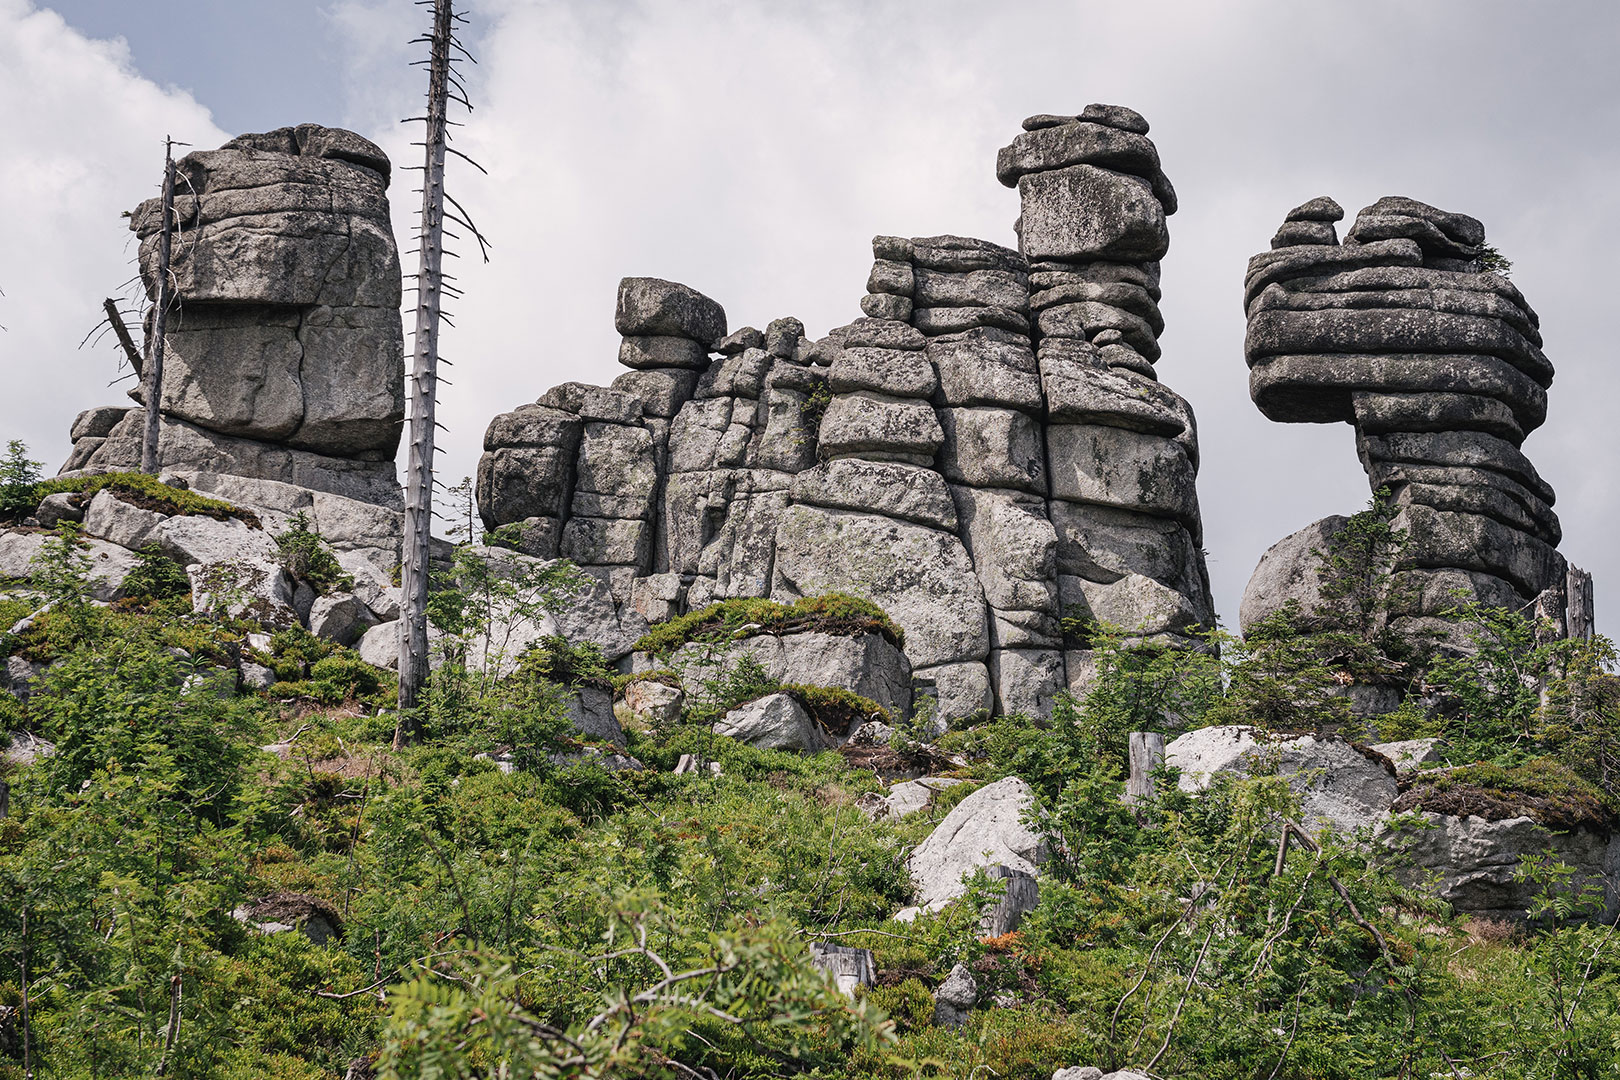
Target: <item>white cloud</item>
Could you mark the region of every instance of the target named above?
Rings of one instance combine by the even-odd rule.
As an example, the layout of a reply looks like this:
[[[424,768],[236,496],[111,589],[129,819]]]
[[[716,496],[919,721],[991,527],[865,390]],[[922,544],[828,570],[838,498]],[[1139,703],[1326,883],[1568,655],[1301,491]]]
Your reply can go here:
[[[110,339],[95,349],[77,346],[100,317],[102,301],[132,277],[135,246],[121,214],[152,193],[161,176],[164,136],[210,148],[227,137],[211,121],[208,110],[184,93],[159,87],[139,75],[123,41],[90,41],[49,10],[38,10],[27,0],[0,0],[0,110],[7,118],[7,148],[0,158],[0,233],[9,257],[0,268],[0,315],[4,389],[0,399],[0,438],[23,438],[52,471],[67,456],[69,424],[79,410],[122,400],[127,382],[109,389],[120,356]]]

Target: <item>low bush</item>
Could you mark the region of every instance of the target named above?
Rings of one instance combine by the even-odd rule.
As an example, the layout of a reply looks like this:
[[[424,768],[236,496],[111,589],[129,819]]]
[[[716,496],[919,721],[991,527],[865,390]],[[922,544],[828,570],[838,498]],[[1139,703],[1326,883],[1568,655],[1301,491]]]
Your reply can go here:
[[[1476,816],[1492,822],[1522,816],[1554,829],[1592,828],[1609,830],[1620,823],[1620,805],[1604,791],[1553,759],[1540,757],[1511,767],[1485,763],[1418,773],[1400,780],[1401,793],[1394,806],[1395,812],[1423,811],[1456,816]]]

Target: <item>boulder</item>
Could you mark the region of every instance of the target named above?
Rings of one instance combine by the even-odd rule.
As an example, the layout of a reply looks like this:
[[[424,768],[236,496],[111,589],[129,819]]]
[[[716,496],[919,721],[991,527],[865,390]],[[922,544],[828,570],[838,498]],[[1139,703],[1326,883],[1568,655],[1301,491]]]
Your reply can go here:
[[[1017,182],[1021,200],[1020,248],[1030,260],[1112,260],[1124,262],[1157,261],[1167,252],[1169,241],[1164,207],[1147,180],[1091,165],[1082,164],[1060,169],[1023,175]]]
[[[397,669],[399,659],[401,623],[396,620],[380,623],[367,629],[355,647],[362,659],[373,666],[386,669]]]
[[[1024,820],[1035,806],[1034,793],[1022,779],[1010,776],[982,788],[962,800],[915,850],[907,863],[914,886],[919,910],[936,911],[966,892],[963,878],[979,868],[1001,865],[1036,877],[1046,856],[1045,842]]]
[[[913,697],[916,711],[928,708],[932,713],[932,734],[943,734],[949,721],[978,716],[989,716],[995,704],[987,665],[981,661],[965,661],[913,669]],[[931,704],[922,704],[926,698]]]
[[[1103,1080],[1104,1074],[1101,1069],[1089,1066],[1075,1066],[1056,1070],[1053,1074],[1052,1080]],[[1134,1080],[1135,1074],[1127,1074],[1119,1073],[1113,1075],[1119,1080]]]
[[[1197,792],[1207,788],[1218,772],[1242,776],[1273,774],[1284,775],[1301,800],[1301,825],[1312,831],[1332,829],[1349,835],[1376,826],[1387,814],[1398,793],[1393,768],[1383,759],[1363,752],[1338,736],[1280,738],[1240,724],[1197,729],[1177,737],[1165,746],[1165,764],[1182,770],[1178,785],[1182,791]]]
[[[844,635],[811,631],[779,635],[760,634],[725,643],[692,642],[682,647],[667,661],[670,668],[680,673],[684,689],[690,694],[699,694],[705,684],[731,671],[744,655],[749,656],[777,682],[844,689],[873,701],[897,720],[910,715],[911,673],[905,654],[879,633]]]
[[[627,739],[613,712],[613,700],[611,692],[595,687],[580,687],[567,693],[563,700],[564,710],[572,730],[589,738],[609,742],[621,747],[625,745]]]
[[[131,550],[138,550],[146,543],[156,527],[168,519],[168,515],[136,506],[119,497],[115,491],[104,489],[91,498],[83,512],[83,531],[85,535],[98,538]]]
[[[1436,765],[1444,763],[1441,747],[1444,740],[1436,737],[1430,737],[1373,744],[1368,748],[1390,759],[1398,773],[1415,771],[1425,765]]]
[[[1321,556],[1348,524],[1348,517],[1332,516],[1315,522],[1275,543],[1264,553],[1251,576],[1242,597],[1239,619],[1241,628],[1245,633],[1264,618],[1281,610],[1292,600],[1308,625],[1315,625],[1310,619],[1322,603]]]
[[[822,453],[831,456],[851,455],[912,461],[919,464],[928,464],[944,442],[944,434],[934,410],[927,402],[895,398],[867,391],[838,395],[828,407],[822,419],[819,434],[819,445]]]
[[[796,506],[788,508],[777,523],[771,597],[784,602],[835,591],[853,592],[874,601],[906,632],[906,654],[917,668],[986,657],[989,641],[982,591],[966,549],[955,535],[874,515]]]
[[[714,732],[762,749],[816,752],[828,748],[832,743],[806,709],[789,693],[773,693],[732,710],[713,725]]]
[[[624,694],[625,705],[635,717],[644,723],[656,726],[678,722],[685,699],[682,689],[651,679],[632,682],[625,687]]]
[[[1551,830],[1524,816],[1492,821],[1476,816],[1461,817],[1420,811],[1417,822],[1398,827],[1385,822],[1374,840],[1394,855],[1389,865],[1398,878],[1415,887],[1427,888],[1459,913],[1523,921],[1540,888],[1522,874],[1524,861],[1551,851],[1555,858],[1575,868],[1575,877],[1565,886],[1571,890],[1595,886],[1602,891],[1603,908],[1598,921],[1611,922],[1620,911],[1620,836],[1583,828],[1563,832]]]
[[[968,1016],[978,997],[978,987],[969,967],[961,963],[957,963],[934,994],[935,1005],[933,1017],[935,1025],[952,1028],[959,1027],[966,1023]]]
[[[56,748],[54,744],[31,733],[23,731],[14,731],[0,735],[7,743],[0,751],[0,759],[16,767],[29,766],[54,755]]]
[[[378,622],[367,606],[351,593],[335,593],[316,597],[311,605],[307,620],[308,629],[317,636],[325,638],[346,646],[353,646],[371,626]]]
[[[728,335],[725,311],[719,304],[688,286],[655,278],[626,277],[620,281],[615,312],[615,328],[623,336],[673,336],[689,338],[711,349]]]
[[[937,793],[965,782],[959,779],[946,777],[924,777],[916,780],[901,782],[892,786],[888,795],[882,801],[880,812],[875,813],[873,817],[898,819],[926,810],[931,806]]]
[[[194,611],[201,614],[220,614],[252,620],[263,626],[281,628],[293,626],[300,621],[294,605],[294,591],[290,580],[280,565],[249,557],[188,564],[187,571],[191,583]]]
[[[85,508],[74,505],[72,493],[56,492],[44,497],[35,511],[34,516],[42,528],[55,529],[60,522],[82,522],[85,515]]]
[[[826,508],[863,511],[922,524],[950,532],[956,531],[958,523],[956,510],[945,482],[939,473],[931,469],[895,462],[870,461],[860,458],[841,458],[814,467],[796,475],[792,490],[793,502]]]

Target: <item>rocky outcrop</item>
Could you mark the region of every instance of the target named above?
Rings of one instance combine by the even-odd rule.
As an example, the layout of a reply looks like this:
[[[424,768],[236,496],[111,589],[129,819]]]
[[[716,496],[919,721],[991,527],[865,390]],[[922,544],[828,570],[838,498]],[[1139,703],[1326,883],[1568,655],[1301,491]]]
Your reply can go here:
[[[388,211],[389,161],[379,148],[353,133],[309,124],[235,138],[217,150],[194,152],[177,162],[177,230],[172,265],[177,297],[166,332],[159,459],[164,471],[184,477],[194,489],[260,510],[274,528],[300,511],[339,549],[363,552],[385,571],[398,563],[400,495],[393,466],[404,416],[400,265]],[[102,407],[83,412],[73,425],[74,448],[63,472],[138,468],[145,408]],[[134,210],[130,225],[140,238],[140,268],[149,297],[155,297],[160,205],[153,199]]]
[[[962,800],[915,850],[907,863],[918,903],[895,916],[907,920],[920,912],[935,912],[967,891],[963,878],[976,870],[1000,867],[1034,878],[1047,854],[1044,841],[1025,819],[1035,808],[1034,794],[1028,785],[1018,777],[1008,777],[985,786]]]
[[[1330,828],[1349,835],[1378,825],[1387,815],[1398,794],[1394,768],[1381,756],[1363,751],[1340,738],[1308,736],[1280,738],[1254,728],[1233,725],[1196,729],[1171,740],[1165,747],[1164,765],[1182,770],[1177,786],[1188,793],[1203,790],[1221,773],[1239,776],[1284,775],[1300,801],[1301,824],[1314,831]]]
[[[1035,118],[998,159],[998,178],[1020,192],[1019,249],[964,237],[876,238],[861,318],[811,343],[795,318],[730,333],[722,307],[686,286],[650,278],[624,279],[615,312],[625,373],[608,390],[569,383],[491,422],[479,471],[478,504],[487,527],[512,526],[525,552],[573,559],[605,581],[619,604],[654,622],[726,597],[768,596],[781,601],[838,590],[873,599],[905,630],[912,682],[948,719],[982,710],[1045,712],[1055,691],[1078,684],[1092,668],[1061,630],[1064,616],[1108,621],[1145,636],[1176,635],[1212,621],[1195,486],[1198,442],[1190,408],[1154,378],[1159,352],[1158,269],[1175,200],[1141,118],[1125,108],[1094,106],[1083,117]]]
[[[1358,452],[1373,490],[1388,488],[1408,539],[1391,596],[1397,613],[1414,629],[1456,603],[1458,593],[1489,605],[1527,609],[1542,597],[1542,609],[1561,619],[1566,563],[1556,550],[1561,536],[1552,490],[1521,451],[1522,442],[1545,418],[1553,368],[1543,352],[1538,317],[1512,282],[1498,273],[1480,221],[1405,198],[1387,197],[1360,211],[1341,244],[1334,229],[1344,212],[1323,196],[1292,210],[1267,251],[1250,259],[1245,287],[1250,395],[1266,417],[1283,422],[1348,422],[1355,428]],[[1295,537],[1266,554],[1246,595],[1242,614],[1246,626],[1288,598],[1312,592],[1309,545]],[[1332,530],[1333,519],[1310,528],[1321,534]]]

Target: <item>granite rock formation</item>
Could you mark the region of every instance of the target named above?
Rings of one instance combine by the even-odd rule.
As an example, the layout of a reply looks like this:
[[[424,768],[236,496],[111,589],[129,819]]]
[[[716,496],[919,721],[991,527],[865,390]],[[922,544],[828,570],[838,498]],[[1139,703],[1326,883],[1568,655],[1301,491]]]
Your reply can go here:
[[[615,312],[625,372],[608,389],[568,383],[490,423],[478,477],[478,505],[486,527],[516,526],[527,553],[570,558],[606,581],[620,605],[653,622],[727,597],[795,598],[837,589],[875,600],[905,629],[915,685],[949,718],[982,709],[1044,711],[1055,692],[1086,679],[1089,654],[1061,628],[1065,616],[1104,621],[1146,636],[1176,635],[1213,622],[1196,495],[1197,435],[1190,407],[1157,381],[1159,269],[1176,200],[1141,116],[1121,107],[1093,106],[1077,117],[1036,116],[998,157],[997,177],[1020,192],[1019,249],[957,236],[876,238],[862,317],[812,342],[796,318],[730,332],[721,306],[684,285],[648,278],[624,279]]]
[[[177,300],[166,335],[159,455],[164,472],[183,477],[193,488],[264,511],[271,523],[301,510],[339,548],[366,551],[385,570],[397,564],[400,496],[394,462],[404,417],[400,266],[386,199],[391,164],[379,148],[353,133],[309,124],[235,138],[217,150],[191,153],[177,163],[177,231],[172,264]],[[73,426],[74,449],[63,472],[136,468],[139,464],[144,408],[103,407],[83,412]],[[152,199],[134,210],[130,227],[139,235],[141,275],[149,297],[155,297],[160,206]]]
[[[1413,627],[1466,598],[1523,611],[1537,604],[1560,619],[1567,564],[1557,550],[1561,535],[1552,490],[1521,451],[1525,437],[1544,421],[1553,368],[1542,351],[1538,316],[1507,277],[1491,271],[1482,223],[1407,198],[1387,197],[1360,211],[1341,244],[1334,228],[1344,213],[1332,199],[1320,196],[1290,212],[1267,251],[1250,259],[1245,286],[1251,398],[1268,418],[1284,422],[1349,422],[1372,489],[1388,488],[1408,539],[1391,594],[1399,614]],[[1242,621],[1248,625],[1293,596],[1308,601],[1314,574],[1302,563],[1344,523],[1329,518],[1280,543],[1263,558],[1243,602]]]

